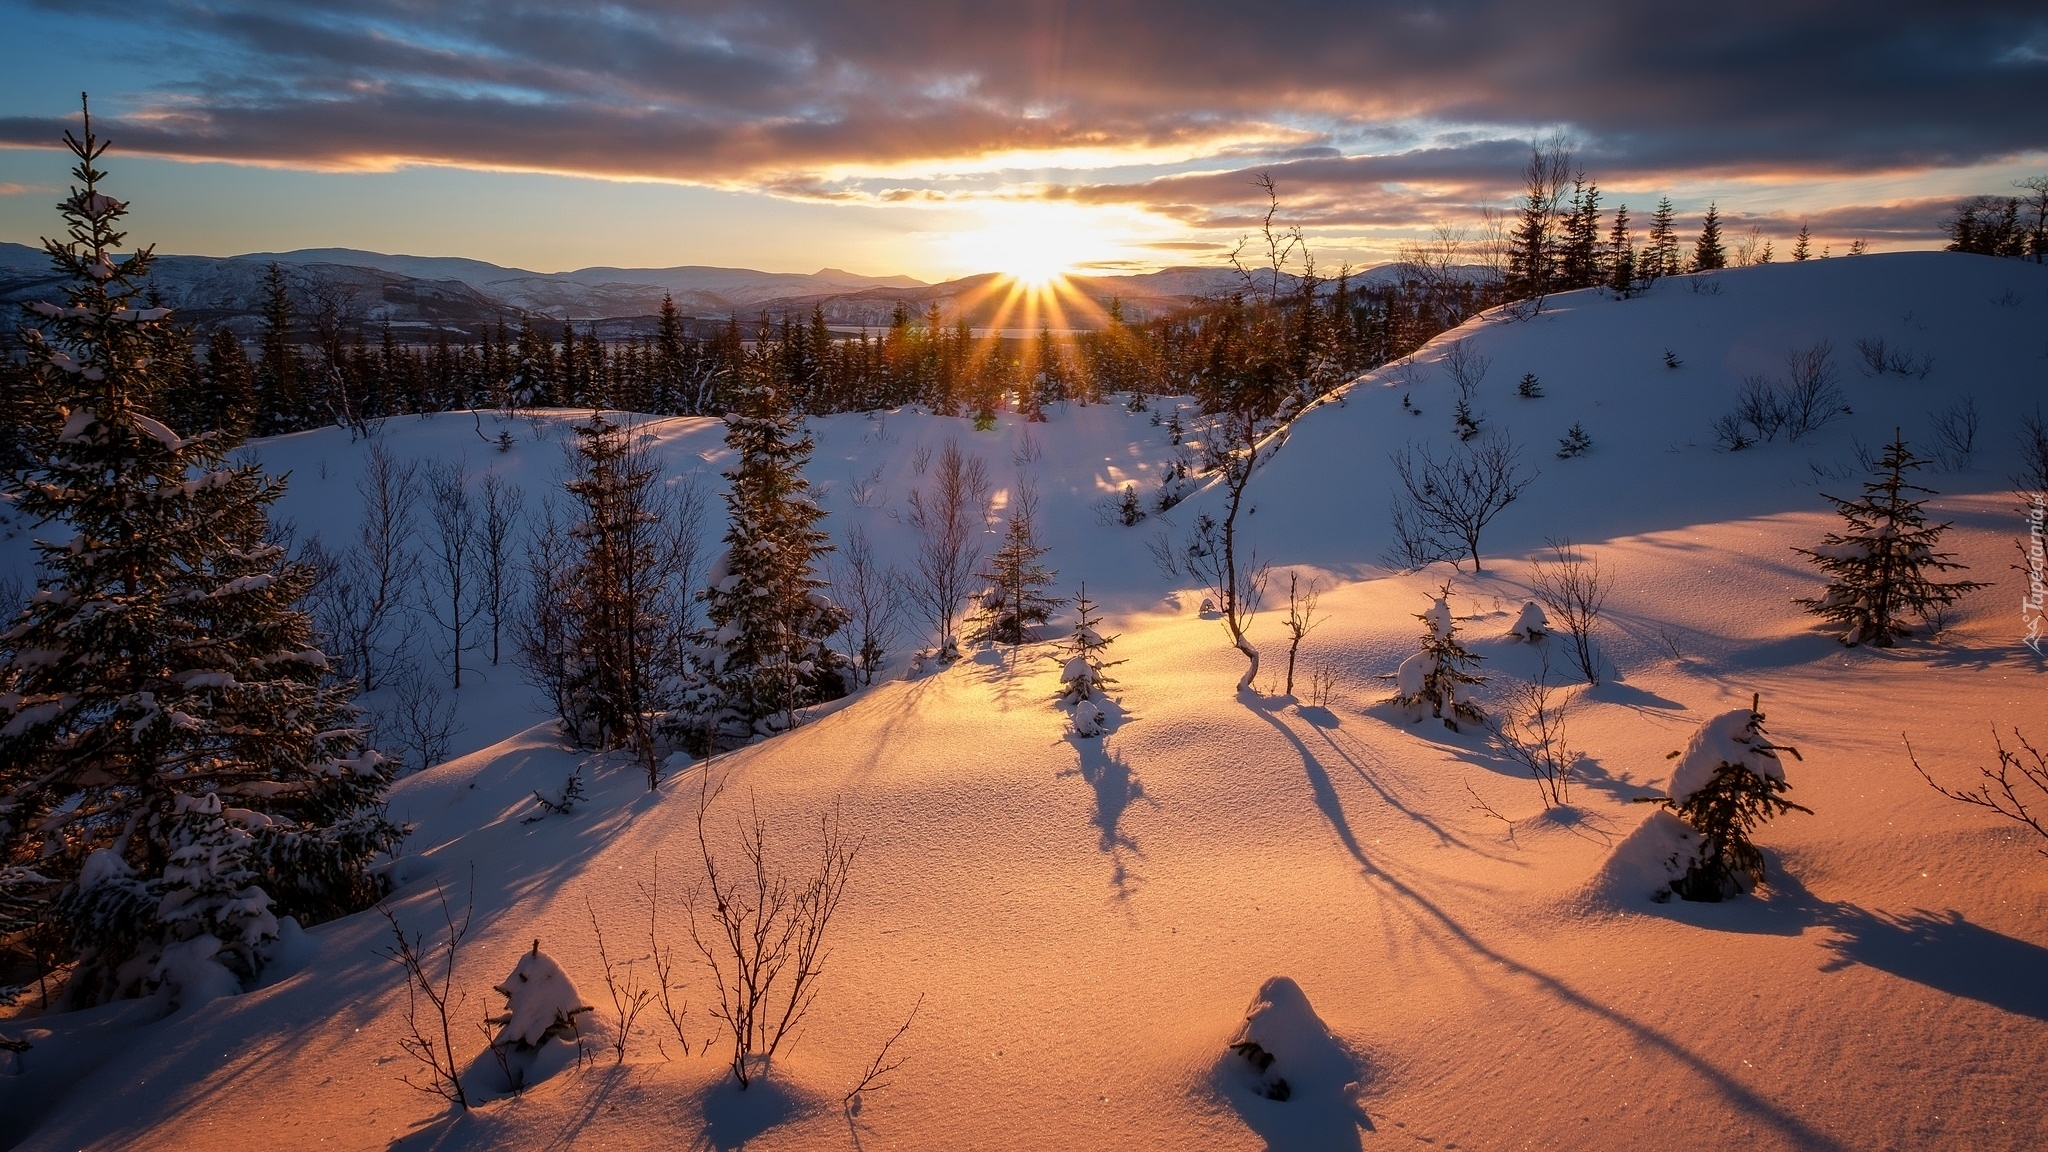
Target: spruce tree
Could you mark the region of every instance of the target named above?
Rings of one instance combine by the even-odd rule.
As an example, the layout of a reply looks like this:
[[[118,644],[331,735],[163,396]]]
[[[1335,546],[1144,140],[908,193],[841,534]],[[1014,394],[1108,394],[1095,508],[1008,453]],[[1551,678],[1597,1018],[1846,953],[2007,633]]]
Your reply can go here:
[[[1810,227],[1803,222],[1793,249],[1792,258],[1795,262],[1804,262],[1809,259],[1811,254],[1810,239]]]
[[[1084,737],[1099,736],[1103,730],[1103,704],[1107,699],[1107,689],[1117,683],[1105,670],[1124,662],[1105,660],[1105,654],[1117,636],[1103,636],[1096,627],[1101,622],[1083,584],[1077,591],[1075,602],[1077,616],[1073,631],[1053,658],[1061,664],[1059,703],[1071,708],[1075,734]]]
[[[1445,583],[1429,609],[1415,617],[1427,626],[1418,651],[1402,662],[1395,675],[1397,690],[1393,703],[1419,710],[1426,705],[1432,716],[1442,719],[1446,727],[1457,731],[1457,721],[1482,722],[1485,715],[1470,698],[1470,689],[1486,681],[1470,671],[1482,658],[1466,649],[1457,637],[1457,628],[1447,601],[1452,587]]]
[[[1592,287],[1600,282],[1599,191],[1596,183],[1585,181],[1582,175],[1576,181],[1564,238],[1563,275],[1564,286],[1570,289]]]
[[[1669,892],[1687,901],[1717,902],[1746,891],[1766,879],[1765,859],[1750,837],[1757,826],[1791,810],[1812,814],[1812,810],[1782,797],[1791,788],[1777,753],[1784,750],[1800,760],[1798,749],[1769,742],[1758,697],[1753,695],[1752,707],[1725,713],[1704,723],[1694,735],[1673,773],[1669,797],[1661,800],[1700,837],[1689,856],[1673,860],[1674,867],[1682,861],[1685,870],[1669,884]]]
[[[254,431],[263,436],[295,431],[308,426],[303,389],[303,356],[291,333],[296,314],[287,280],[281,266],[274,262],[267,269],[263,283],[263,301],[255,378],[257,411]]]
[[[582,745],[631,749],[648,775],[650,788],[659,783],[652,716],[663,704],[666,573],[660,548],[663,534],[657,511],[661,475],[631,431],[595,412],[590,420],[575,427],[577,472],[565,486],[581,505],[581,518],[569,531],[579,550],[562,609],[567,623],[564,721],[570,736]]]
[[[224,324],[216,327],[208,338],[204,390],[198,430],[217,430],[230,439],[238,440],[251,432],[256,414],[256,397],[254,372],[240,341]]]
[[[1727,258],[1721,239],[1721,232],[1717,204],[1711,203],[1703,220],[1702,231],[1695,245],[1690,271],[1697,272],[1719,270],[1726,267]]]
[[[811,498],[803,470],[814,442],[795,414],[778,407],[775,391],[759,379],[739,397],[741,410],[727,415],[726,443],[738,459],[728,471],[726,554],[714,571],[705,599],[709,623],[697,656],[705,690],[697,711],[716,741],[738,742],[791,727],[796,710],[846,694],[846,658],[825,643],[845,625],[847,613],[820,594],[826,583],[815,574],[820,556],[832,548],[817,523],[826,515]]]
[[[1637,256],[1630,233],[1627,205],[1623,204],[1617,208],[1613,225],[1607,242],[1607,286],[1617,297],[1626,298],[1634,289],[1637,277]]]
[[[1642,275],[1647,284],[1661,277],[1675,275],[1680,271],[1677,253],[1677,238],[1672,226],[1676,211],[1667,196],[1662,197],[1653,215],[1649,246],[1644,255]]]
[[[1940,537],[1952,525],[1927,523],[1923,499],[1911,499],[1906,493],[1938,494],[1933,490],[1905,482],[1904,473],[1924,466],[1897,433],[1878,464],[1879,478],[1864,483],[1864,496],[1853,501],[1825,495],[1848,525],[1845,531],[1828,533],[1816,549],[1797,549],[1832,579],[1823,596],[1794,601],[1841,628],[1844,644],[1890,647],[1913,631],[1905,617],[1925,617],[1936,607],[1953,603],[1965,593],[1988,585],[1971,581],[1937,582],[1929,574],[1967,568],[1950,553],[1935,551]]]
[[[1019,645],[1029,638],[1032,627],[1046,623],[1062,601],[1045,593],[1057,575],[1039,562],[1051,549],[1038,544],[1035,529],[1035,496],[1024,488],[1008,519],[1003,543],[991,557],[988,568],[974,575],[989,582],[980,599],[980,611],[968,636],[971,641]]]
[[[294,608],[315,575],[265,539],[268,507],[281,495],[281,483],[225,458],[235,441],[222,433],[182,436],[159,419],[164,382],[156,369],[169,309],[142,306],[149,247],[121,259],[125,205],[101,191],[103,151],[86,118],[82,140],[66,133],[77,183],[61,206],[69,240],[44,242],[64,285],[64,303],[35,303],[25,345],[31,376],[25,474],[9,477],[18,508],[71,538],[40,545],[41,588],[0,640],[0,868],[15,912],[62,930],[77,1004],[140,992],[165,980],[253,978],[278,917],[323,918],[366,905],[379,891],[366,866],[401,837],[379,803],[390,776],[357,727],[352,685],[331,681],[307,616]]]

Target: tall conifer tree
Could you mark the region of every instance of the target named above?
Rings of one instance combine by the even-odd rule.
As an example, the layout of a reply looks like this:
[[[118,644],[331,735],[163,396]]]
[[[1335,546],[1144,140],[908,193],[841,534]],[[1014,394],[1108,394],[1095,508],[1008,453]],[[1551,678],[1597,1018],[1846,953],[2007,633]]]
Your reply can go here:
[[[73,537],[41,546],[42,587],[0,639],[0,880],[17,912],[63,930],[75,1003],[108,999],[212,967],[252,978],[279,916],[326,917],[364,905],[378,892],[365,867],[402,835],[380,808],[389,773],[364,743],[349,685],[330,682],[308,618],[294,608],[315,577],[265,538],[268,511],[282,487],[252,466],[228,464],[229,435],[182,436],[158,418],[164,383],[157,370],[169,309],[142,306],[149,247],[120,260],[124,204],[101,192],[103,151],[87,117],[82,140],[67,133],[77,183],[61,206],[69,240],[44,244],[65,283],[63,303],[35,303],[25,345],[39,409],[21,419],[29,439],[26,474],[11,479],[18,508]]]
[[[825,643],[846,624],[846,612],[823,596],[816,567],[821,554],[830,550],[827,536],[817,525],[826,513],[812,500],[803,470],[814,443],[796,415],[778,406],[776,392],[758,379],[740,398],[742,410],[727,415],[726,443],[738,459],[728,471],[726,554],[714,571],[705,598],[709,625],[700,648],[700,676],[708,691],[702,710],[716,740],[739,741],[789,728],[798,709],[846,694],[845,657]]]
[[[1718,270],[1726,267],[1727,259],[1722,240],[1717,205],[1711,202],[1704,219],[1700,236],[1696,243],[1690,269],[1695,272]]]

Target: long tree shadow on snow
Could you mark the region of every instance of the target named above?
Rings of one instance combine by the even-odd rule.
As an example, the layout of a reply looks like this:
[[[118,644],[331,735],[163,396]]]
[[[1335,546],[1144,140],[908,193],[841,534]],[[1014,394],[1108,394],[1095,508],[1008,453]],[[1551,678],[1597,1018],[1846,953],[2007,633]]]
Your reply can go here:
[[[1528,981],[1563,1004],[1620,1029],[1636,1043],[1680,1063],[1728,1103],[1780,1133],[1790,1144],[1807,1149],[1841,1149],[1839,1142],[1749,1088],[1663,1032],[1596,1001],[1555,976],[1494,949],[1427,896],[1367,856],[1345,816],[1324,770],[1286,725],[1260,708],[1253,709],[1287,737],[1302,758],[1320,807],[1370,883],[1388,894],[1387,912],[1404,909],[1417,936],[1433,944],[1470,979],[1477,984],[1503,971]]]
[[[1286,698],[1246,699],[1246,707],[1268,723],[1291,745],[1300,760],[1318,807],[1354,856],[1361,856],[1361,850],[1345,816],[1329,772],[1311,748],[1275,711],[1286,704]],[[1327,709],[1296,709],[1327,746],[1363,783],[1370,787],[1389,808],[1424,827],[1443,844],[1481,852],[1480,847],[1464,840],[1427,815],[1404,804],[1364,762],[1365,750],[1346,748],[1334,733],[1341,732],[1341,726]]]
[[[1944,913],[1921,910],[1898,916],[1844,904],[1827,923],[1840,934],[1825,945],[1836,957],[1822,969],[1835,972],[1853,965],[1871,967],[1957,997],[1971,999],[2014,1014],[2048,1022],[2048,949],[1972,924],[1954,909]]]
[[[1134,775],[1127,761],[1108,748],[1109,735],[1087,738],[1070,735],[1065,739],[1075,750],[1078,763],[1073,772],[1089,785],[1094,794],[1095,808],[1091,822],[1098,831],[1098,848],[1112,860],[1111,882],[1119,899],[1125,899],[1142,879],[1131,872],[1131,858],[1143,859],[1143,853],[1136,841],[1120,827],[1123,817],[1132,804],[1140,800],[1150,801],[1139,778]],[[1113,716],[1120,716],[1120,710],[1112,703],[1107,710]]]

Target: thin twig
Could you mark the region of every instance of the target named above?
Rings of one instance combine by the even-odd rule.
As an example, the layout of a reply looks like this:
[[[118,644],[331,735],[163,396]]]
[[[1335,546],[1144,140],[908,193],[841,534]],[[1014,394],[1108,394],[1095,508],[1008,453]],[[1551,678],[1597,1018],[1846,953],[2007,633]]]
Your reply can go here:
[[[894,1044],[904,1036],[910,1028],[926,996],[921,994],[903,1023],[882,1046],[867,1068],[861,1080],[842,1097],[842,1106],[849,1105],[866,1092],[879,1090],[889,1086],[889,1082],[881,1078],[894,1072],[904,1064],[908,1057],[888,1058]]]

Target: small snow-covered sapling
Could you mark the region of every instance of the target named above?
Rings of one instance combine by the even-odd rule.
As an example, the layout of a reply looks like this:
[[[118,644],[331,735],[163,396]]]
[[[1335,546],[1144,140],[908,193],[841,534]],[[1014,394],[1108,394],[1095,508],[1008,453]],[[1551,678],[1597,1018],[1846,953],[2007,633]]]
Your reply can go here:
[[[1472,674],[1469,669],[1483,658],[1467,650],[1456,636],[1457,628],[1447,601],[1452,587],[1445,583],[1429,609],[1415,617],[1427,626],[1418,651],[1404,660],[1395,673],[1397,691],[1391,702],[1417,710],[1416,720],[1426,705],[1431,716],[1441,719],[1446,727],[1458,732],[1458,719],[1483,724],[1485,716],[1471,696],[1471,688],[1485,682],[1484,678]]]
[[[1765,859],[1749,837],[1757,826],[1790,810],[1812,814],[1812,810],[1782,797],[1790,787],[1777,752],[1790,752],[1795,759],[1803,759],[1796,748],[1771,744],[1764,729],[1759,696],[1753,695],[1752,707],[1723,713],[1702,725],[1683,752],[1670,755],[1681,760],[1673,773],[1669,796],[1655,801],[1672,810],[1699,834],[1701,842],[1681,877],[1671,882],[1668,890],[1686,901],[1717,902],[1744,892],[1765,880]]]
[[[500,1027],[492,1045],[524,1051],[536,1050],[552,1038],[574,1036],[577,1028],[577,1017],[593,1009],[582,1003],[573,983],[557,962],[539,950],[539,939],[535,939],[530,952],[521,956],[508,978],[494,989],[507,1000],[503,1011],[486,1022]]]
[[[1127,482],[1123,488],[1119,501],[1117,514],[1119,522],[1126,527],[1134,526],[1145,518],[1146,514],[1139,501],[1134,484]]]
[[[1584,455],[1590,448],[1592,444],[1591,438],[1580,422],[1575,422],[1568,431],[1567,435],[1560,440],[1560,446],[1556,456],[1561,459],[1569,459]]]
[[[1544,393],[1536,375],[1532,372],[1525,374],[1518,385],[1517,392],[1518,396],[1525,398],[1541,398]]]
[[[1475,417],[1467,401],[1461,397],[1456,403],[1454,415],[1454,427],[1461,441],[1468,441],[1479,434],[1481,421]]]
[[[1682,362],[1674,350],[1666,349],[1664,353],[1664,362],[1667,368],[1672,369],[1677,369],[1682,366]]]

